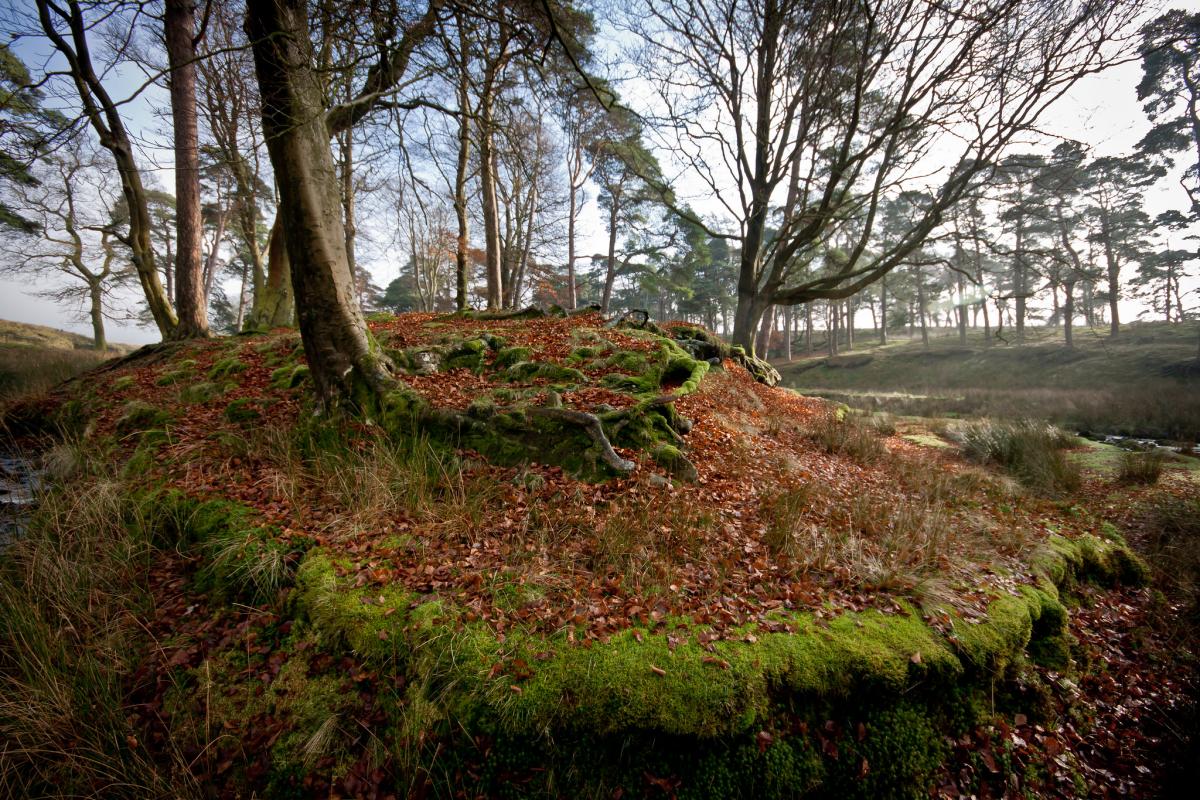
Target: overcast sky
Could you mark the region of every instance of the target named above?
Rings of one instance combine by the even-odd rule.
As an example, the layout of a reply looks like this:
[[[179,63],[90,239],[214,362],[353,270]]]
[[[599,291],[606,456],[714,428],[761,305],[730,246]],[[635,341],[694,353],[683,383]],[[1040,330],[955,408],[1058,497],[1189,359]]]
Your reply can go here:
[[[1042,128],[1050,134],[1078,140],[1091,145],[1095,155],[1128,154],[1149,127],[1134,92],[1140,77],[1140,63],[1132,62],[1082,80],[1042,119]],[[82,319],[79,308],[67,308],[35,295],[46,287],[26,278],[0,276],[0,318],[52,326],[90,335],[90,325]],[[142,154],[142,166],[163,188],[174,185],[169,153],[153,146],[164,141],[161,122],[154,120],[152,110],[167,107],[166,93],[155,88],[145,93],[140,101],[125,107],[131,129],[152,147]],[[1186,209],[1187,198],[1174,176],[1164,181],[1147,196],[1147,211],[1152,215],[1171,208]],[[107,329],[110,342],[144,343],[158,340],[157,330],[112,321]],[[584,240],[580,253],[594,252],[604,238],[594,201],[582,212],[581,223]],[[368,265],[379,285],[385,285],[398,274],[398,262],[384,260]],[[38,45],[20,44],[19,51],[33,70],[40,66]],[[1200,10],[1200,0],[1171,3],[1170,7]],[[1134,318],[1140,309],[1135,303],[1122,310],[1128,320]],[[0,232],[0,248],[4,234]]]

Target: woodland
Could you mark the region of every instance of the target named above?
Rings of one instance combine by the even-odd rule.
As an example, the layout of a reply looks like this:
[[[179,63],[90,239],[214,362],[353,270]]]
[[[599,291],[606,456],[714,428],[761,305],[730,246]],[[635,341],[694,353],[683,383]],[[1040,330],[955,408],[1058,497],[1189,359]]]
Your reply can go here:
[[[819,0],[500,0],[36,0],[0,4],[0,276],[89,325],[90,338],[0,322],[0,794],[16,797],[1170,797],[1194,780],[1200,561],[1200,13],[1130,0]],[[1125,152],[1048,130],[1049,120],[1085,84],[1133,67],[1142,137]],[[152,331],[159,341],[137,348],[110,343],[112,326]]]

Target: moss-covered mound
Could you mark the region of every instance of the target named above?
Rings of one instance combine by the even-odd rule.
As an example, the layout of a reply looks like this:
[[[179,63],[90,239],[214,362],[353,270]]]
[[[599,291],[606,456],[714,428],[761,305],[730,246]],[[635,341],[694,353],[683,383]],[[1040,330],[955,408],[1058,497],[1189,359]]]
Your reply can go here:
[[[1099,512],[1023,491],[946,450],[921,446],[863,418],[769,385],[769,372],[700,328],[638,320],[610,327],[595,312],[575,315],[410,315],[373,317],[372,330],[398,370],[399,386],[373,419],[313,417],[301,342],[288,333],[184,343],[149,350],[76,382],[54,400],[56,426],[112,463],[133,500],[123,524],[188,566],[150,607],[157,639],[135,682],[175,750],[230,796],[403,795],[466,796],[924,797],[952,738],[1002,711],[1039,714],[1036,664],[1068,675],[1076,667],[1069,629],[1069,591],[1081,581],[1141,583],[1145,569]]]

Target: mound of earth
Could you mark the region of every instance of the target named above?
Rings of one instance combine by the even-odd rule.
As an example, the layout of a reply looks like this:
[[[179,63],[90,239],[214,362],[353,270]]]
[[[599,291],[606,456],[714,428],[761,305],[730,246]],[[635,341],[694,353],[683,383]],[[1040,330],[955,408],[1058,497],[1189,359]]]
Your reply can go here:
[[[157,644],[141,658],[134,694],[145,730],[179,748],[222,796],[437,795],[501,796],[850,797],[925,796],[955,737],[1004,709],[1035,717],[1043,708],[1036,665],[1063,672],[1073,669],[1063,593],[1080,581],[1141,583],[1145,570],[1103,518],[1028,494],[940,449],[872,429],[843,409],[772,386],[763,367],[690,325],[608,327],[598,314],[510,319],[409,314],[372,320],[374,336],[402,371],[401,384],[376,419],[313,415],[299,337],[287,332],[150,347],[77,380],[44,408],[62,431],[106,452],[128,486],[127,525],[171,554],[153,578],[155,602],[144,625]]]

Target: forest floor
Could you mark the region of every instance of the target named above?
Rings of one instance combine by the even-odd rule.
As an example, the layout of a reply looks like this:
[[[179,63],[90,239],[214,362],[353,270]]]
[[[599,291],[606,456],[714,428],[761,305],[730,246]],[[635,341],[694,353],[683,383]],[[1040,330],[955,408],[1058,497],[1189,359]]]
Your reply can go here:
[[[598,316],[497,321],[413,314],[371,322],[421,402],[457,421],[453,434],[411,418],[314,418],[299,339],[293,332],[213,339],[146,349],[7,410],[8,431],[64,489],[47,494],[30,528],[0,558],[0,636],[13,645],[0,660],[6,702],[0,702],[0,790],[120,792],[182,796],[407,796],[784,797],[812,790],[829,796],[1152,797],[1183,784],[1195,687],[1189,621],[1196,542],[1192,473],[1171,463],[1153,486],[1122,484],[1079,443],[1066,456],[1081,475],[1069,491],[1038,488],[966,459],[946,428],[845,413],[827,402],[758,383],[731,358],[705,369],[665,336],[605,327]],[[518,428],[534,406],[595,413],[632,472],[607,475],[574,429]],[[1193,525],[1188,555],[1163,543],[1166,524]],[[1183,509],[1166,521],[1155,509]]]
[[[1073,349],[1065,348],[1061,328],[1029,327],[1022,343],[1007,329],[1003,341],[984,342],[981,330],[969,329],[966,343],[961,342],[956,330],[933,330],[928,347],[917,337],[894,333],[888,345],[879,345],[876,333],[856,330],[856,347],[829,358],[819,346],[816,355],[807,356],[800,350],[792,363],[776,363],[785,385],[859,407],[924,416],[1025,416],[1048,419],[1076,430],[1166,439],[1195,441],[1200,435],[1200,406],[1194,399],[1200,386],[1200,332],[1194,323],[1140,322],[1124,325],[1118,338],[1111,338],[1107,328],[1076,328]]]

